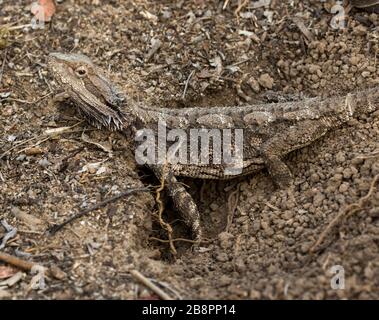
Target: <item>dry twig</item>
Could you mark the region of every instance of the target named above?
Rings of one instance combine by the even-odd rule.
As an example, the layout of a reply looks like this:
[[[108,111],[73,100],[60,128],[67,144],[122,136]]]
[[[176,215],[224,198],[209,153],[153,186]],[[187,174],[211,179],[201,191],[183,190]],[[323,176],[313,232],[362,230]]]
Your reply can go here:
[[[137,270],[131,270],[130,273],[133,277],[144,285],[151,290],[156,294],[163,300],[174,300],[171,296],[166,293],[152,282],[152,281],[147,278]]]
[[[192,70],[186,81],[184,89],[182,96],[183,101],[184,100],[187,92],[189,83],[195,71],[193,70]]]
[[[0,70],[0,86],[2,82],[2,78],[3,74],[6,61],[8,50],[5,50],[3,62]]]
[[[172,236],[173,230],[170,224],[165,222],[162,217],[162,216],[164,209],[164,205],[161,199],[160,200],[161,194],[161,193],[164,189],[165,185],[165,181],[166,173],[165,171],[167,167],[166,163],[163,168],[163,171],[161,179],[161,184],[159,188],[157,189],[156,194],[156,201],[158,204],[158,219],[161,226],[163,228],[167,230],[168,238],[168,240],[172,254],[175,256],[177,253],[176,249],[172,240]]]
[[[135,193],[138,192],[148,191],[150,189],[149,187],[145,187],[141,188],[135,187],[137,188],[131,188],[115,196],[98,203],[95,205],[80,212],[69,218],[62,223],[60,224],[54,225],[48,229],[48,231],[52,236],[66,225],[77,219],[78,219],[89,213],[93,211],[101,208],[105,206],[110,203],[114,202],[124,197]]]
[[[3,252],[0,252],[0,261],[2,261],[6,263],[16,267],[22,270],[26,271],[30,271],[35,265],[34,263],[27,261],[24,260],[14,256],[7,254]]]
[[[149,240],[153,240],[164,243],[170,243],[179,241],[183,242],[194,243],[192,244],[197,244],[200,242],[196,240],[194,240],[183,238],[176,238],[169,240],[160,239],[155,237],[149,237]],[[201,242],[203,243],[209,242],[212,240],[202,239]]]
[[[230,0],[225,0],[222,8],[224,11],[228,5],[229,1]]]
[[[242,3],[241,2],[235,11],[234,10],[234,15],[238,17],[239,12],[247,5],[249,1],[247,0],[243,0]]]
[[[38,141],[38,142],[31,146],[29,146],[25,148],[18,152],[19,153],[33,146],[39,145],[40,144],[48,140],[53,136],[64,133],[65,132],[69,132],[68,130],[73,128],[79,125],[85,121],[81,121],[69,127],[64,127],[51,129],[47,130],[42,134],[28,139],[23,141],[15,142],[14,146],[7,150],[5,152],[0,155],[0,159],[15,149],[19,148],[18,147],[34,140],[41,139],[43,139]]]
[[[9,98],[9,97],[4,99],[4,100],[9,101],[19,102],[19,103],[31,105],[36,104],[40,102],[46,98],[52,95],[52,92],[49,92],[49,93],[42,96],[33,101],[29,101],[15,98]]]
[[[309,42],[310,42],[314,41],[314,37],[313,35],[308,29],[305,25],[303,20],[301,18],[297,17],[293,17],[292,20],[298,28],[303,34],[307,40]]]
[[[320,245],[324,240],[329,233],[342,219],[344,217],[348,218],[355,213],[363,209],[365,203],[372,195],[375,189],[375,187],[379,180],[379,174],[374,177],[374,178],[370,186],[369,192],[363,197],[358,200],[358,202],[351,204],[334,217],[320,235],[318,239],[310,249],[310,252],[313,253],[317,250]]]

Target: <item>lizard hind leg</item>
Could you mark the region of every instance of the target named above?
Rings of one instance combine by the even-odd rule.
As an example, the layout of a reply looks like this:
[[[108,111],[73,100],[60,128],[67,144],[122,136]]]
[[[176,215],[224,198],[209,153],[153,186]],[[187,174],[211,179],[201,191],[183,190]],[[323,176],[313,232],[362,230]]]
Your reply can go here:
[[[183,185],[178,181],[174,175],[170,174],[169,170],[160,165],[153,165],[149,166],[159,180],[164,179],[165,187],[173,201],[175,208],[179,213],[183,219],[185,223],[191,230],[193,234],[195,241],[200,241],[202,238],[202,232],[200,224],[200,216],[198,208],[191,195],[187,191]]]
[[[280,157],[273,155],[266,155],[265,158],[266,165],[270,175],[277,186],[281,189],[285,189],[292,185],[293,183],[293,176],[289,168],[288,167]]]
[[[275,183],[281,188],[287,188],[293,184],[293,177],[291,171],[282,159],[282,157],[293,151],[306,146],[323,136],[329,129],[327,122],[307,120],[296,124],[283,131],[278,133],[268,140],[262,145],[261,152],[269,172]]]

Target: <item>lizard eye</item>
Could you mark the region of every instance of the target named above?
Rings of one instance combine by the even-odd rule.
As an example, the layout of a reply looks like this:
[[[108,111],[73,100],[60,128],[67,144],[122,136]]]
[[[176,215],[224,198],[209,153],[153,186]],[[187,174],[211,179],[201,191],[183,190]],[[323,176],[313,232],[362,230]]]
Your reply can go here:
[[[77,68],[75,72],[76,72],[76,73],[79,77],[83,77],[86,76],[87,72],[87,69],[83,66],[81,66]]]

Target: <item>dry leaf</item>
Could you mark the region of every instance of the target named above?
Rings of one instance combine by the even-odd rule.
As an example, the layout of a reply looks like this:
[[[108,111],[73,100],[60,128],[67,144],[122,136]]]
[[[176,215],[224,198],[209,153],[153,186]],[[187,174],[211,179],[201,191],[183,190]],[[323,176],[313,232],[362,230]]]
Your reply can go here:
[[[42,154],[46,151],[39,147],[31,147],[29,148],[24,151],[26,155],[35,155]]]
[[[44,223],[44,221],[36,217],[31,214],[25,212],[21,210],[17,207],[12,207],[11,210],[11,212],[16,218],[21,220],[32,229],[35,230]]]
[[[151,13],[146,10],[144,10],[139,13],[146,19],[152,21],[155,25],[158,21],[158,17],[155,15]]]
[[[83,166],[79,173],[82,173],[87,172],[91,174],[95,174],[97,175],[105,173],[107,170],[107,168],[103,166],[100,165],[102,165],[104,161],[100,161],[102,162],[90,163],[89,163]]]
[[[18,270],[14,268],[6,266],[0,266],[0,279],[6,279],[14,275]]]
[[[62,127],[50,129],[45,130],[44,134],[47,135],[57,135],[65,132],[66,131],[70,130],[72,128],[65,126],[67,127]]]
[[[37,0],[39,1],[33,3],[31,7],[31,11],[37,20],[46,22],[50,21],[52,16],[54,15],[56,8],[53,0]]]
[[[30,283],[29,288],[35,290],[42,290],[46,288],[45,277],[46,268],[40,265],[37,265],[37,264],[33,266],[30,272],[33,276]]]
[[[13,275],[9,278],[8,279],[1,282],[0,281],[0,286],[6,286],[11,287],[15,285],[17,283],[23,278],[24,274],[23,272],[19,271]]]

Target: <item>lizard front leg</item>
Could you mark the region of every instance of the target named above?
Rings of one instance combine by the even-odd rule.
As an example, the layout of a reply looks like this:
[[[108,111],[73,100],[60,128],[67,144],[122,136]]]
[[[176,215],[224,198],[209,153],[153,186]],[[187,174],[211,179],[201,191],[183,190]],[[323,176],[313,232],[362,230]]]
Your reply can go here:
[[[186,190],[182,184],[178,181],[175,176],[170,174],[166,167],[164,171],[163,165],[149,165],[149,168],[153,171],[155,175],[159,180],[164,179],[165,186],[168,191],[176,209],[182,217],[187,226],[190,227],[196,241],[200,241],[202,237],[202,233],[200,225],[200,215],[197,206],[192,197]]]
[[[287,188],[292,184],[293,180],[292,174],[287,165],[283,162],[282,157],[290,152],[303,147],[318,139],[324,135],[328,130],[330,128],[329,121],[311,120],[306,120],[293,125],[284,131],[278,133],[268,140],[262,145],[261,152],[269,172],[275,183],[281,188]]]

